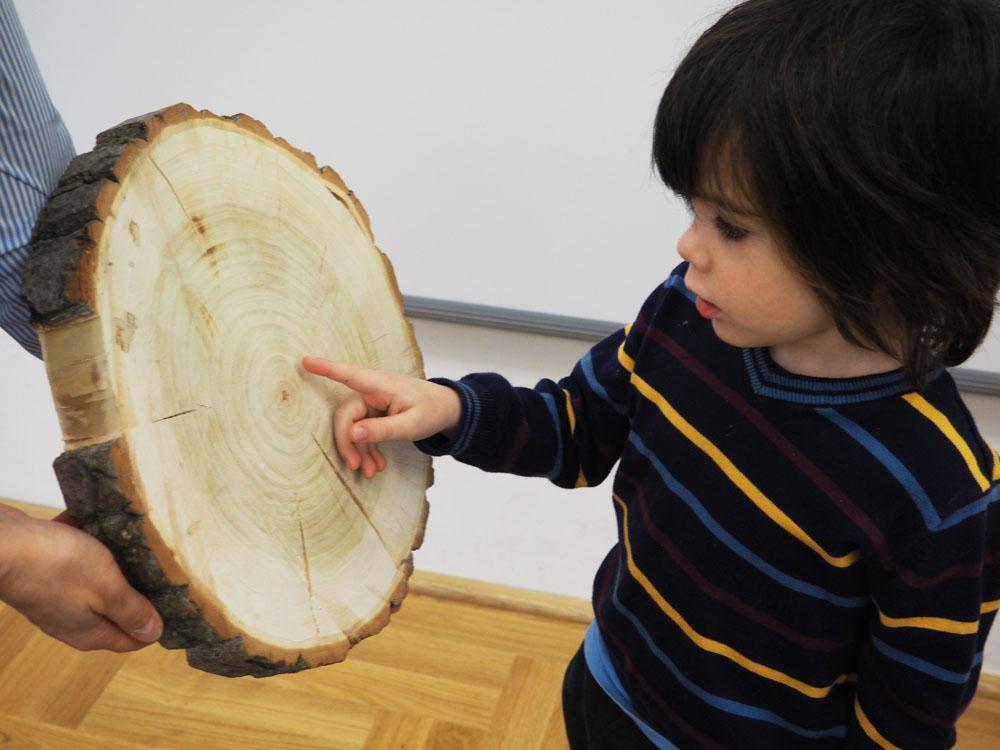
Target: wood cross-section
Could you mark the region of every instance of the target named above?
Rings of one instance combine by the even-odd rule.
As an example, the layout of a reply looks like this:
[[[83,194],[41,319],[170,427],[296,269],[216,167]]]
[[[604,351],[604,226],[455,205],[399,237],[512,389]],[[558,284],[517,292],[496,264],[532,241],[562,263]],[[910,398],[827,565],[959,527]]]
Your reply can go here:
[[[69,510],[113,550],[131,582],[150,597],[166,619],[164,646],[186,648],[192,665],[222,674],[264,676],[342,660],[353,643],[380,630],[401,602],[426,520],[430,461],[409,444],[384,446],[390,469],[367,482],[341,462],[332,441],[332,411],[348,390],[304,371],[299,362],[307,354],[423,377],[423,365],[390,263],[374,244],[367,214],[339,176],[244,115],[221,117],[180,104],[121,124],[98,136],[96,148],[72,161],[38,221],[23,290],[33,309],[66,449],[55,465]]]

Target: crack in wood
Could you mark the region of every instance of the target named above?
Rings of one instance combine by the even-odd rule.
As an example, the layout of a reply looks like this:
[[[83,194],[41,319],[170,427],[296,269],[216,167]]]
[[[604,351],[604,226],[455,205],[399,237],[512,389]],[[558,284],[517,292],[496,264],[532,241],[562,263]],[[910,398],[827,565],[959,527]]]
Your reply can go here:
[[[310,613],[316,634],[318,640],[321,636],[319,625],[316,616],[314,602],[315,597],[312,578],[305,537],[303,524],[300,518],[298,522],[300,535],[300,539],[304,565],[304,569],[309,596]]]
[[[379,540],[387,554],[390,553],[389,548],[378,529],[374,524],[357,495],[353,491],[332,460],[315,437],[316,436],[312,436],[313,441],[324,458],[327,462],[342,485],[352,499],[359,510]]]
[[[151,157],[153,156],[147,154],[147,158],[164,180],[177,201],[178,205],[190,222],[192,219],[191,215],[185,207],[172,183],[158,163]]]
[[[195,412],[198,409],[191,409],[184,411],[180,412],[167,416],[153,420],[153,423],[157,423]]]

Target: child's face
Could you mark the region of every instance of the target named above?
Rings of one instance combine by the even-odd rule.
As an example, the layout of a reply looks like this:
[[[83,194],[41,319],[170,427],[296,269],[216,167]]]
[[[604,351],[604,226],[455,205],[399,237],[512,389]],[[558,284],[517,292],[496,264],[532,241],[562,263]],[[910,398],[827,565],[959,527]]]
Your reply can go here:
[[[830,315],[815,292],[788,263],[775,237],[761,219],[724,209],[710,198],[697,197],[691,201],[692,223],[678,241],[679,254],[690,263],[685,280],[687,288],[699,297],[698,308],[701,314],[711,319],[716,335],[733,346],[780,348],[783,353],[801,353],[816,355],[833,352],[844,343]]]

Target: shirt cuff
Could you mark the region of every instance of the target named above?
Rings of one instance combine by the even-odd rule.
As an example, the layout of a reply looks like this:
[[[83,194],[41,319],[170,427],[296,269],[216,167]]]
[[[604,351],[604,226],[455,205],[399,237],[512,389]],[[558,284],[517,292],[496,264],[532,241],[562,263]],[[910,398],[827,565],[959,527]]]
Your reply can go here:
[[[457,393],[461,402],[461,419],[454,436],[450,438],[441,433],[414,443],[417,448],[426,454],[433,456],[442,456],[446,455],[457,456],[464,452],[469,446],[479,424],[481,412],[480,401],[475,391],[465,383],[444,378],[433,378],[428,381],[448,387]]]

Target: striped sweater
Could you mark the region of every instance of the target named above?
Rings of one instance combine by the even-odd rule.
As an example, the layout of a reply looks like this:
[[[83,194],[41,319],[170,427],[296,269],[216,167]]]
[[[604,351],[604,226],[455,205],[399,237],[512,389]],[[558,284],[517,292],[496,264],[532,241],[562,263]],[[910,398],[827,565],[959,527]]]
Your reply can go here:
[[[417,445],[432,455],[447,454],[484,470],[542,476],[566,488],[597,485],[619,462],[611,492],[620,534],[595,576],[593,599],[598,629],[612,666],[639,716],[673,746],[725,748],[863,747],[946,748],[955,742],[954,723],[976,690],[986,637],[1000,603],[1000,457],[982,440],[948,373],[939,370],[920,394],[907,387],[901,371],[865,378],[831,379],[804,377],[785,371],[762,349],[738,349],[722,342],[695,309],[682,264],[646,301],[634,323],[594,346],[562,381],[541,380],[533,389],[514,387],[496,373],[478,373],[450,382],[463,401],[463,421],[453,441],[437,436]]]

